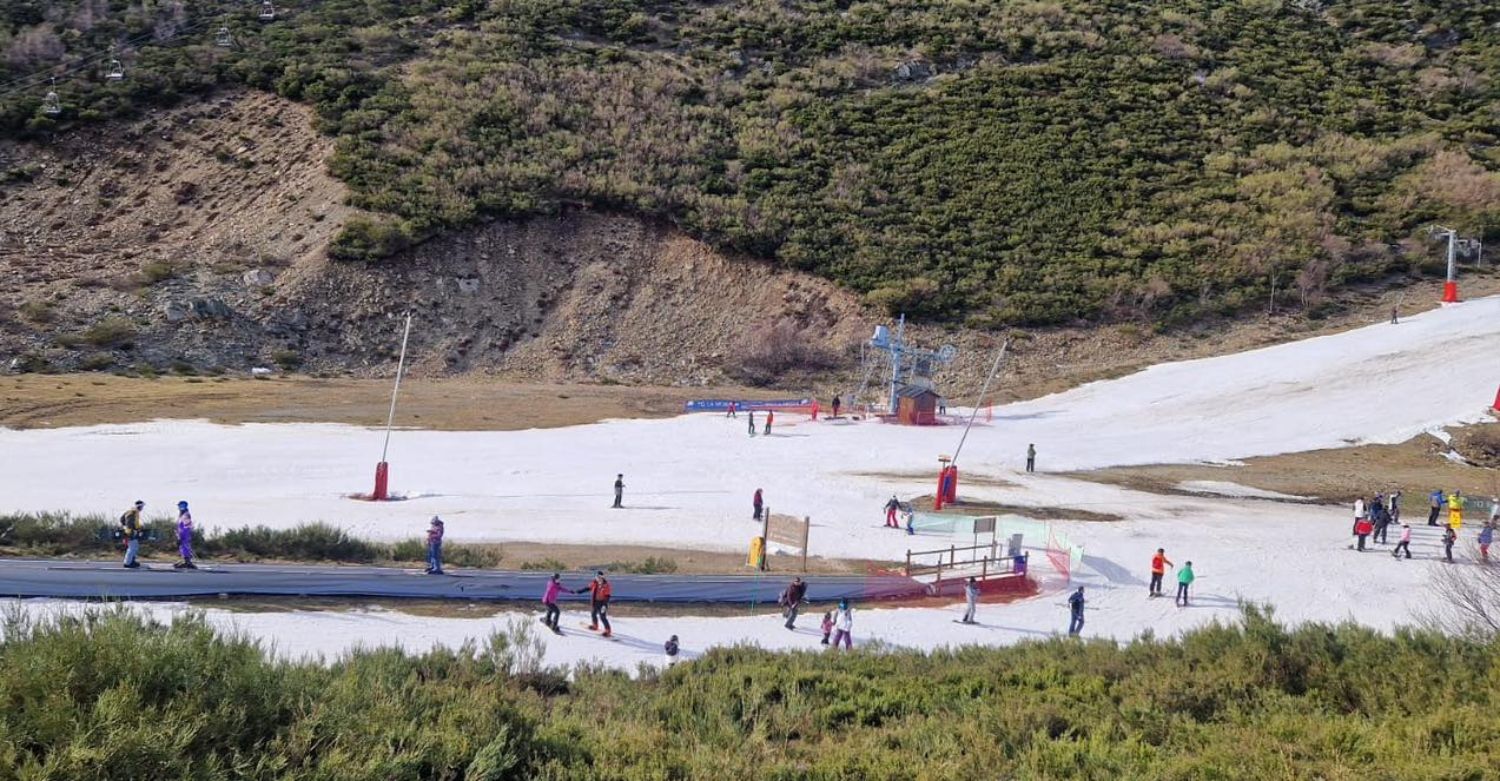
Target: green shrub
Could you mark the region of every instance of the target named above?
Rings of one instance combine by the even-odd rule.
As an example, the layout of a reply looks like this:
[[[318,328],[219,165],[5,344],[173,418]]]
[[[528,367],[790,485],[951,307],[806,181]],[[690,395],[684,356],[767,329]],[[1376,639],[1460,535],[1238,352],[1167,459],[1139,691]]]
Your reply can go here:
[[[291,371],[302,365],[302,358],[300,354],[294,350],[284,349],[272,353],[272,360],[280,368],[284,371]]]
[[[83,343],[98,347],[127,348],[138,332],[134,323],[127,318],[118,316],[110,316],[90,326],[80,335],[79,340]]]
[[[28,320],[38,324],[45,324],[53,322],[56,318],[56,313],[54,303],[46,300],[33,299],[25,302],[19,307],[19,313]]]
[[[114,363],[114,358],[110,354],[101,352],[89,354],[83,358],[79,365],[79,369],[83,371],[101,371],[110,368]]]
[[[661,574],[669,574],[677,571],[678,566],[674,559],[662,557],[650,556],[645,559],[637,562],[611,562],[603,567],[606,571],[640,575]]]
[[[412,237],[407,227],[397,220],[356,217],[349,220],[335,237],[329,247],[329,255],[335,259],[349,261],[371,261],[389,257],[407,248],[412,242]]]
[[[529,561],[523,562],[520,566],[521,571],[535,571],[564,572],[569,570],[569,567],[564,563],[554,558],[549,557],[538,561]]]

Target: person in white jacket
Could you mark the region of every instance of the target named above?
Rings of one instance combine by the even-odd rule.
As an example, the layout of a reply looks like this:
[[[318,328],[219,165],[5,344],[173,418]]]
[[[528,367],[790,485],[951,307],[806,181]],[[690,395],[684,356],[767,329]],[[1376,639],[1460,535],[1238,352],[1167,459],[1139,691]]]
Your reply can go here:
[[[835,617],[836,629],[832,645],[836,649],[842,640],[846,650],[852,649],[852,610],[847,599],[840,599]]]
[[[966,602],[966,611],[960,623],[971,624],[977,623],[975,617],[980,589],[976,578],[970,576],[965,585],[964,591]]]

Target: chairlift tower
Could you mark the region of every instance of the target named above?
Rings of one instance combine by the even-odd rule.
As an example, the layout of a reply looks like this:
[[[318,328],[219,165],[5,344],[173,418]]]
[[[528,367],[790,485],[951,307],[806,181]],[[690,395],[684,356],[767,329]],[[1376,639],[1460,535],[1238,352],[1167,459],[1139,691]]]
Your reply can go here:
[[[909,386],[932,387],[932,377],[937,367],[951,363],[957,357],[957,349],[951,345],[944,345],[936,350],[915,347],[908,344],[904,338],[905,313],[899,319],[894,335],[887,325],[878,325],[868,345],[873,349],[887,354],[890,368],[889,414],[896,415],[899,411],[899,390]]]
[[[1457,253],[1460,245],[1466,253],[1472,253],[1477,249],[1482,254],[1482,245],[1478,239],[1464,239],[1459,237],[1458,230],[1439,225],[1433,225],[1428,228],[1428,233],[1433,236],[1446,239],[1447,245],[1446,255],[1447,267],[1442,303],[1456,303],[1460,301],[1457,282]]]

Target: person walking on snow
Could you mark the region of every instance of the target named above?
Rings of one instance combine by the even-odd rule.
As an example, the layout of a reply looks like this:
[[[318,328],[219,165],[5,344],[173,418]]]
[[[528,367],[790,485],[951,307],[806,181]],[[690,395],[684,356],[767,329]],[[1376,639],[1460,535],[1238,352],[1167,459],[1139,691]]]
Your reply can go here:
[[[665,662],[667,667],[672,667],[677,663],[679,651],[680,650],[678,636],[674,634],[664,643]]]
[[[1456,490],[1447,498],[1448,514],[1448,523],[1449,527],[1456,531],[1462,526],[1462,514],[1466,504],[1466,499],[1462,496],[1461,491]]]
[[[1178,588],[1174,603],[1183,607],[1188,606],[1189,588],[1195,579],[1195,575],[1191,561],[1187,561],[1184,566],[1178,573]]]
[[[178,501],[179,514],[176,526],[176,530],[179,547],[179,551],[182,561],[174,565],[174,568],[183,569],[196,569],[193,559],[193,551],[192,547],[194,528],[193,521],[187,501]]]
[[[885,526],[893,528],[901,528],[897,518],[897,514],[900,508],[900,502],[894,494],[885,505],[886,521]]]
[[[602,571],[596,571],[596,576],[587,586],[573,591],[574,594],[590,593],[591,622],[588,627],[590,631],[598,631],[599,625],[603,625],[602,636],[607,638],[612,636],[612,629],[607,614],[608,605],[612,594],[612,588]]]
[[[1445,552],[1444,554],[1446,563],[1453,563],[1452,550],[1457,537],[1455,529],[1451,526],[1445,528],[1443,533],[1442,540]]]
[[[1489,520],[1491,526],[1500,525],[1500,497],[1492,497],[1491,502],[1491,508]]]
[[[617,480],[613,483],[614,493],[614,501],[612,507],[614,509],[622,509],[622,505],[624,485],[623,480],[623,474],[617,474]]]
[[[1156,597],[1162,595],[1162,583],[1166,567],[1174,566],[1165,556],[1163,547],[1158,549],[1151,562],[1151,578],[1149,588],[1149,596]]]
[[[738,417],[736,413],[737,407],[736,402],[732,401],[728,404],[726,417],[733,419]]]
[[[1372,540],[1380,544],[1387,544],[1387,530],[1390,520],[1383,495],[1377,495],[1371,505],[1374,528]]]
[[[1481,561],[1485,563],[1489,562],[1488,553],[1494,534],[1494,526],[1490,524],[1486,524],[1480,530],[1477,540],[1480,553]]]
[[[1079,586],[1075,592],[1067,599],[1070,611],[1070,622],[1068,632],[1069,636],[1076,636],[1080,634],[1084,624],[1085,599],[1083,586]]]
[[[437,516],[433,516],[428,529],[426,541],[427,545],[427,558],[428,566],[425,574],[434,575],[440,575],[444,574],[442,566],[442,549],[444,530],[444,522]]]
[[[821,645],[829,645],[830,641],[830,637],[835,627],[834,617],[832,611],[825,611],[821,624],[823,635],[821,641]]]
[[[1373,530],[1373,526],[1367,517],[1362,517],[1356,520],[1353,532],[1357,538],[1357,551],[1363,551],[1366,549],[1366,540]]]
[[[842,641],[846,650],[852,650],[852,607],[850,607],[847,599],[841,599],[839,603],[836,618],[836,632],[833,639],[832,646],[836,649]]]
[[[1393,551],[1392,556],[1399,559],[1404,551],[1404,558],[1411,559],[1410,544],[1412,533],[1410,526],[1408,524],[1402,523],[1402,531],[1397,545]]]
[[[1028,444],[1026,459],[1026,470],[1029,474],[1035,471],[1035,466],[1036,450],[1034,444]]]
[[[753,518],[756,522],[762,520],[763,506],[763,496],[762,489],[758,488],[754,491],[752,503],[753,505]]]
[[[554,573],[546,585],[541,600],[547,611],[542,622],[555,633],[562,634],[559,626],[560,610],[557,603],[558,597],[563,589],[559,573]]]
[[[756,436],[755,412],[754,409],[750,409],[747,416],[748,426],[748,433],[751,438]]]
[[[767,436],[771,434],[774,418],[774,410],[767,410],[766,415],[763,433]]]
[[[977,579],[973,577],[969,577],[965,585],[964,590],[966,605],[966,611],[960,623],[969,624],[976,624],[977,622],[975,618],[980,590]]]
[[[124,568],[136,568],[140,566],[137,559],[141,537],[144,533],[144,524],[142,515],[145,505],[144,501],[138,499],[131,508],[119,518],[122,529],[122,536],[126,543],[126,551],[123,563]]]
[[[787,630],[795,630],[795,622],[806,595],[807,585],[800,577],[794,577],[790,584],[786,587],[780,596],[779,601],[783,607],[786,620],[784,625]]]
[[[841,398],[836,394],[832,399],[831,404],[833,418],[838,418],[841,406]]]
[[[1400,503],[1402,496],[1402,491],[1398,489],[1388,495],[1389,513],[1392,525],[1400,523],[1401,507]]]
[[[1438,526],[1437,522],[1441,509],[1445,502],[1445,496],[1442,490],[1438,489],[1431,492],[1429,496],[1430,510],[1428,521],[1428,526]]]

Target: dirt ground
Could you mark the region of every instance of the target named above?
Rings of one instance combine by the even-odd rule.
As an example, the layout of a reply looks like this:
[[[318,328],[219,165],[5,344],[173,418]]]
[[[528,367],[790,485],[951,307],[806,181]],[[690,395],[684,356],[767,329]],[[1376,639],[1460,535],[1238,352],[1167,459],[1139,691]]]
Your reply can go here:
[[[1242,466],[1178,465],[1114,468],[1076,473],[1072,477],[1161,493],[1183,493],[1177,486],[1184,481],[1201,480],[1232,482],[1249,487],[1332,502],[1344,502],[1397,488],[1403,490],[1403,509],[1408,513],[1425,513],[1426,494],[1435,489],[1458,490],[1473,496],[1500,496],[1500,470],[1462,464],[1442,456],[1449,449],[1433,436],[1423,435],[1397,445],[1371,445],[1247,459]]]
[[[384,426],[391,397],[391,381],[353,378],[323,379],[299,377],[244,378],[168,377],[144,379],[101,374],[27,375],[0,377],[0,427],[41,428],[143,421],[158,418],[201,418],[223,423],[324,422]],[[685,400],[729,396],[739,398],[784,398],[787,394],[736,388],[661,388],[603,385],[562,385],[504,382],[478,376],[447,378],[415,378],[403,381],[395,419],[398,426],[440,430],[515,430],[587,424],[610,418],[654,418],[681,414]]]

